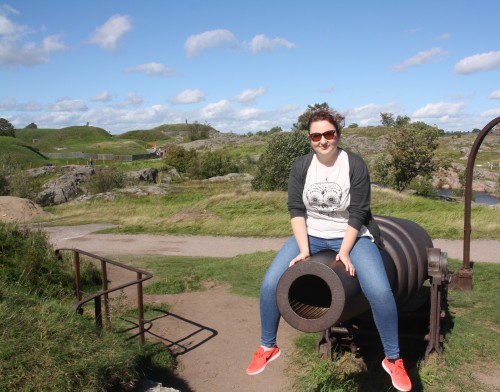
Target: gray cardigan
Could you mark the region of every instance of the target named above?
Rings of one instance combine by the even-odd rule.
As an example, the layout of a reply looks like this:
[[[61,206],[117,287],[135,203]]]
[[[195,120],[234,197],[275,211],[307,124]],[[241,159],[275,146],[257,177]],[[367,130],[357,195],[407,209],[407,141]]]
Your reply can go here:
[[[349,165],[350,191],[350,204],[347,209],[349,213],[348,225],[358,230],[363,226],[366,226],[375,239],[375,243],[380,247],[383,247],[382,241],[380,237],[380,230],[373,218],[370,207],[370,179],[368,170],[366,164],[360,156],[347,150]],[[289,175],[288,188],[288,208],[291,218],[299,216],[306,217],[306,208],[303,202],[303,192],[308,169],[311,163],[314,153],[310,153],[296,159],[293,164]]]

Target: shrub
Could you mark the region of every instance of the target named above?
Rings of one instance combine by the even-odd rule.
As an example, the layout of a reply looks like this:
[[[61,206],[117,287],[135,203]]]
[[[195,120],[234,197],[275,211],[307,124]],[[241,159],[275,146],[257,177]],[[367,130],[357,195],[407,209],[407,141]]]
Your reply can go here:
[[[126,177],[124,172],[120,170],[115,167],[103,167],[96,170],[94,175],[90,177],[86,184],[87,188],[90,192],[94,194],[107,192],[112,190],[116,188],[121,188],[125,185],[126,181]]]
[[[255,190],[270,191],[276,190],[287,191],[288,178],[292,163],[297,158],[311,151],[311,147],[306,132],[299,130],[290,132],[281,132],[273,135],[270,140],[267,148],[265,152],[261,157],[257,165],[257,174],[252,182],[252,186]]]
[[[19,171],[9,177],[7,181],[8,193],[10,195],[31,200],[35,200],[36,194],[39,190],[38,181],[34,178],[29,175],[26,171]]]
[[[220,151],[208,151],[192,161],[188,169],[188,174],[194,177],[204,179],[217,176],[222,176],[231,173],[238,172],[239,170],[238,166],[233,162],[228,155]]]
[[[193,149],[187,150],[181,146],[175,145],[170,145],[165,148],[164,153],[164,161],[166,165],[172,166],[177,169],[178,173],[186,173],[189,167],[192,163],[197,157],[197,152]]]

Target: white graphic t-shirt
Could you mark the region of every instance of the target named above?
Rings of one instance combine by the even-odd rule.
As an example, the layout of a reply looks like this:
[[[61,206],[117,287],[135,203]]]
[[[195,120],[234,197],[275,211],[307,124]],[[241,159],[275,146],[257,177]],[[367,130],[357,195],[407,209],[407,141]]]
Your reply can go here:
[[[346,230],[349,216],[348,207],[350,203],[350,193],[349,162],[347,153],[340,149],[340,153],[335,163],[332,167],[328,167],[320,163],[315,154],[308,169],[303,194],[303,199],[307,212],[306,222],[309,235],[326,239],[343,238]],[[371,236],[366,227],[363,225],[357,236]]]

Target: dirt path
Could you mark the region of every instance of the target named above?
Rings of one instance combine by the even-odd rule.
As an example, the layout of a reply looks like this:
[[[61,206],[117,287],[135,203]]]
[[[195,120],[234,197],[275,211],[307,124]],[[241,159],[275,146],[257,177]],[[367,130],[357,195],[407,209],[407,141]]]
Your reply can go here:
[[[290,391],[293,378],[290,374],[290,360],[294,354],[293,340],[299,333],[282,321],[279,331],[278,342],[283,353],[281,357],[268,366],[260,375],[251,377],[246,375],[245,370],[259,342],[259,319],[258,300],[229,294],[227,287],[218,286],[206,291],[175,295],[145,296],[145,302],[153,304],[168,303],[172,306],[169,314],[162,314],[153,321],[150,335],[168,345],[177,354],[178,368],[176,372],[179,381],[171,386],[183,392],[259,391],[274,392]],[[92,234],[111,225],[86,225],[74,227],[56,227],[46,228],[52,243],[59,248],[78,248],[90,252],[111,257],[120,254],[146,254],[231,257],[240,254],[279,249],[286,239],[237,238],[197,236],[138,235]],[[471,246],[471,260],[479,262],[500,262],[500,241],[472,241]],[[462,241],[433,240],[435,246],[447,252],[449,257],[462,259]],[[110,271],[109,278],[115,285],[132,280],[121,273]]]

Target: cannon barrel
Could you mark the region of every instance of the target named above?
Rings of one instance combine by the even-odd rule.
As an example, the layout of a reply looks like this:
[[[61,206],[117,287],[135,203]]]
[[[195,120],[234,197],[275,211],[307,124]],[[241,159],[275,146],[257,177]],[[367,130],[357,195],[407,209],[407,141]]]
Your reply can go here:
[[[277,285],[277,305],[284,320],[293,327],[304,332],[319,332],[363,314],[370,309],[368,302],[361,290],[358,279],[348,275],[342,263],[335,261],[336,252],[327,250],[320,252],[310,257],[310,260],[298,263],[286,270]],[[427,248],[433,248],[432,240],[424,229],[414,222],[399,218],[383,216],[375,216],[375,220],[380,227],[384,248],[380,250],[388,278],[399,310],[414,300],[428,275]]]

